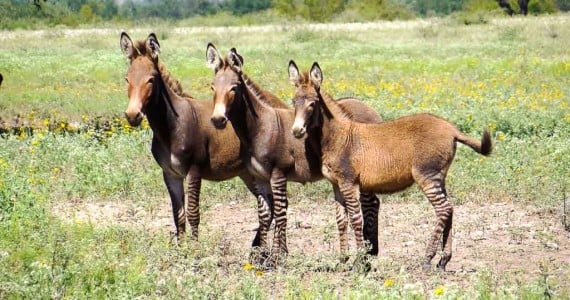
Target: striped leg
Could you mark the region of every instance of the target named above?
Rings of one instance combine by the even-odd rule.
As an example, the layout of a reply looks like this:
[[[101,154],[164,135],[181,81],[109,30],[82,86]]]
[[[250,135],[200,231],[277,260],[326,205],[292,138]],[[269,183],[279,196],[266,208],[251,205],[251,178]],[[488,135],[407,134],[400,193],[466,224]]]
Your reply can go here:
[[[192,171],[188,173],[186,181],[187,181],[187,201],[186,214],[191,228],[192,238],[198,240],[198,232],[200,220],[199,201],[201,185],[201,178],[198,172],[192,172]]]
[[[379,248],[378,241],[378,217],[380,202],[377,196],[373,193],[361,192],[360,197],[362,211],[364,218],[364,226],[363,235],[366,242],[370,243],[371,247],[368,254],[374,255],[378,255]]]
[[[452,257],[452,235],[451,235],[453,212],[453,207],[448,198],[445,187],[444,177],[441,173],[431,174],[420,182],[420,186],[428,199],[434,208],[437,220],[434,230],[427,246],[425,259],[423,267],[424,270],[429,270],[431,267],[431,261],[436,254],[440,239],[443,241],[443,250],[442,257],[437,266],[440,269],[445,270],[446,265]]]
[[[271,208],[272,210],[273,195],[272,197],[270,184],[267,182],[256,180],[248,174],[246,175],[240,176],[248,188],[256,198],[258,206],[258,216],[259,226],[255,237],[252,243],[252,248],[259,248],[260,252],[258,254],[255,250],[251,255],[252,259],[258,263],[262,263],[268,257],[267,236],[273,218]]]
[[[163,178],[171,199],[172,209],[174,219],[174,223],[176,228],[176,235],[179,241],[182,238],[186,230],[186,218],[184,208],[184,195],[183,178],[179,178],[168,174],[165,172],[163,172]]]
[[[270,181],[274,200],[273,209],[273,214],[275,221],[275,228],[273,244],[272,248],[276,250],[272,251],[274,257],[274,263],[278,264],[282,256],[286,256],[288,252],[286,240],[287,214],[288,201],[286,193],[287,183],[287,179],[281,170],[277,169],[273,169]]]
[[[338,185],[342,195],[345,200],[346,206],[351,224],[354,231],[357,249],[361,249],[364,247],[363,234],[363,221],[361,209],[361,205],[359,200],[360,194],[359,186],[357,184],[349,183],[342,183]]]
[[[340,252],[345,255],[349,249],[347,233],[348,229],[348,221],[347,214],[346,205],[345,201],[340,192],[338,185],[333,184],[333,190],[335,198],[336,206],[336,219],[337,227],[339,232]]]

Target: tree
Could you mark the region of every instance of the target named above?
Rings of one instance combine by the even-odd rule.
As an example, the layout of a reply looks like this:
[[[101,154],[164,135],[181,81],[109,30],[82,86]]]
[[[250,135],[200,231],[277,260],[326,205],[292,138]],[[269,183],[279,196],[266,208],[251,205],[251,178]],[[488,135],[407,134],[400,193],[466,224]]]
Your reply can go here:
[[[497,0],[498,5],[505,10],[505,12],[511,16],[513,15],[515,11],[512,8],[510,4],[507,0]]]
[[[519,7],[520,9],[520,13],[524,15],[527,15],[528,13],[528,8],[529,0],[518,0]]]
[[[334,0],[330,1],[324,0],[277,0],[274,2],[274,6],[279,12],[293,17],[300,16],[306,19],[314,21],[323,22],[329,20],[333,15],[343,11],[344,7],[344,0]]]
[[[231,0],[226,2],[229,9],[233,13],[238,15],[242,15],[248,13],[262,10],[267,9],[271,6],[271,0]]]
[[[526,15],[530,12],[534,14],[547,13],[552,13],[558,11],[557,5],[554,0],[517,0],[516,2],[513,0],[496,0],[499,6],[505,10],[505,12],[511,16],[515,14],[515,13],[519,14]]]
[[[36,6],[37,9],[40,10],[41,10],[42,6],[41,7],[41,2],[42,0],[33,0],[33,5]],[[47,0],[43,0],[43,3],[44,2],[48,1]]]

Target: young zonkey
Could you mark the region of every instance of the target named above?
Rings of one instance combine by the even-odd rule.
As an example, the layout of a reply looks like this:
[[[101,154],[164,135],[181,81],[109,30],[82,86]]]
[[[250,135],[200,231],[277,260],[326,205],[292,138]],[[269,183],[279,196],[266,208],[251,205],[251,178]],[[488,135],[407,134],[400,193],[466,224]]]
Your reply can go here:
[[[437,266],[443,270],[452,256],[452,237],[450,233],[452,228],[453,206],[449,201],[445,186],[445,177],[455,155],[457,142],[463,143],[482,155],[490,155],[492,147],[490,133],[485,130],[481,141],[465,136],[452,124],[431,114],[417,114],[378,124],[364,124],[352,122],[329,95],[320,90],[323,77],[319,66],[315,61],[309,73],[300,74],[296,65],[292,60],[289,64],[289,79],[296,87],[294,98],[295,112],[295,121],[292,127],[293,134],[298,138],[305,138],[319,142],[322,150],[322,173],[332,183],[338,185],[345,200],[355,234],[358,248],[363,246],[362,221],[359,199],[360,190],[378,193],[390,193],[404,190],[415,182],[420,186],[435,210],[437,222],[428,244],[423,267],[429,269],[440,239],[443,243],[443,254]],[[319,129],[315,135],[312,128]]]

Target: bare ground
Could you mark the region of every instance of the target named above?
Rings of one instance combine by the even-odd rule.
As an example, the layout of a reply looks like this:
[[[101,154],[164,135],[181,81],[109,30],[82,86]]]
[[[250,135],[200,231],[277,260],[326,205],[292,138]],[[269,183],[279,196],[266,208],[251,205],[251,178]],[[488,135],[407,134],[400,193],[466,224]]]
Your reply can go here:
[[[498,278],[513,278],[517,281],[535,281],[546,273],[560,284],[567,285],[570,277],[570,232],[565,230],[560,212],[544,210],[536,207],[507,203],[492,203],[483,205],[469,204],[455,206],[453,237],[453,256],[442,279],[460,286],[468,286],[471,274],[484,271],[489,272]],[[380,254],[374,265],[379,280],[395,276],[403,269],[412,276],[411,280],[424,280],[427,275],[420,270],[421,259],[435,219],[432,209],[427,202],[419,204],[415,203],[399,204],[394,203],[382,204],[379,219]],[[67,222],[90,222],[96,226],[143,226],[146,230],[160,234],[172,234],[174,227],[168,198],[146,208],[133,203],[76,201],[55,205],[52,212]],[[338,251],[338,241],[332,201],[319,200],[308,204],[292,203],[289,208],[288,239],[290,255],[296,259],[307,257],[317,258]],[[248,257],[235,257],[236,253],[247,253],[256,227],[256,214],[252,204],[244,200],[221,204],[214,204],[206,209],[202,217],[200,232],[202,238],[216,232],[223,236],[223,245],[238,249],[225,260],[240,264]],[[434,263],[440,258],[436,256]]]

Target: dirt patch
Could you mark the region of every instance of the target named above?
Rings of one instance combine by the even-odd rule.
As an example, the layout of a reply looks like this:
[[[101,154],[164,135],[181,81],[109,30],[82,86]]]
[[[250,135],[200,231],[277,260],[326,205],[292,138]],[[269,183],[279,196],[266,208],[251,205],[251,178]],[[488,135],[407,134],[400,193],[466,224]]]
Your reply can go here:
[[[549,267],[549,275],[555,278],[570,278],[570,232],[566,231],[557,212],[542,210],[532,206],[525,206],[508,203],[496,203],[483,205],[468,204],[455,206],[453,237],[453,257],[448,266],[447,280],[461,284],[469,280],[467,276],[460,276],[486,270],[498,275],[516,274],[522,281],[540,277],[540,266],[546,263]],[[382,204],[379,219],[380,253],[378,259],[378,268],[405,268],[408,272],[422,276],[419,268],[425,249],[425,244],[431,232],[435,219],[432,209],[427,202],[420,204]],[[133,203],[105,202],[90,203],[81,201],[59,204],[53,207],[53,213],[68,222],[92,223],[98,226],[138,226],[152,232],[170,234],[174,230],[169,200],[165,199],[158,204],[144,208]],[[332,201],[321,200],[307,204],[292,204],[289,209],[288,236],[289,252],[295,256],[317,257],[338,251],[338,241]],[[256,213],[252,203],[234,201],[230,203],[211,205],[203,215],[200,230],[201,237],[217,232],[224,236],[223,245],[238,248],[241,253],[247,253],[256,228]],[[440,258],[436,256],[434,263]]]

